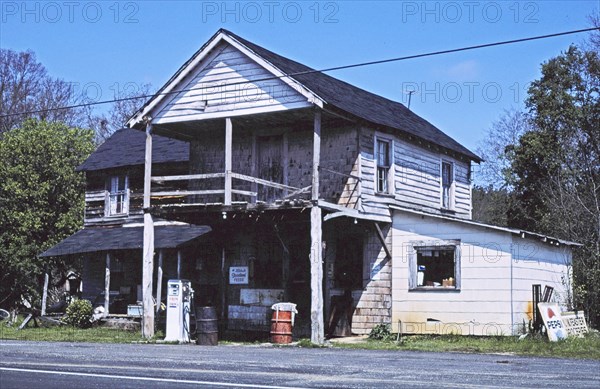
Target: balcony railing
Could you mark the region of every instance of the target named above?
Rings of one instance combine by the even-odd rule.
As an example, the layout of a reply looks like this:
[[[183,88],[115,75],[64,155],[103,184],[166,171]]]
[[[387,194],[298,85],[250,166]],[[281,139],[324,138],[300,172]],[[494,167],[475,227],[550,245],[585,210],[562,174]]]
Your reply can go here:
[[[243,201],[249,203],[274,203],[278,200],[306,198],[311,189],[312,185],[300,188],[238,173],[216,173],[169,176],[155,176],[151,178],[153,185],[150,198],[157,200],[162,204],[169,203],[179,203],[196,204],[220,202],[225,203],[226,195],[225,182],[226,178],[242,181],[241,185],[232,184],[230,194],[238,201]],[[274,188],[276,193],[269,193],[268,196],[257,189],[260,187]],[[223,179],[220,184],[215,185],[215,179]]]

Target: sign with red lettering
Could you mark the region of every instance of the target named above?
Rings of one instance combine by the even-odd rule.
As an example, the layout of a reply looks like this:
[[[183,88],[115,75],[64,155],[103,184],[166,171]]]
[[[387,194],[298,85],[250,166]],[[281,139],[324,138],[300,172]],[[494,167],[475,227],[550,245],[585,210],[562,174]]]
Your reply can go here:
[[[563,323],[560,309],[557,303],[538,303],[538,308],[543,320],[544,324],[546,328],[548,337],[550,341],[556,341],[568,338],[568,333]]]

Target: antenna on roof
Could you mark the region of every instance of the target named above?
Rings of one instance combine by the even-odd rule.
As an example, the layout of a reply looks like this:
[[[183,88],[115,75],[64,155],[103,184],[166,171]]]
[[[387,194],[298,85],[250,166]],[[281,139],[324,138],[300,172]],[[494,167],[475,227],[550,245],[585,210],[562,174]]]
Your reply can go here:
[[[407,89],[407,91],[403,93],[408,94],[408,105],[407,107],[410,111],[410,109],[412,94],[417,92],[417,90],[415,89]]]

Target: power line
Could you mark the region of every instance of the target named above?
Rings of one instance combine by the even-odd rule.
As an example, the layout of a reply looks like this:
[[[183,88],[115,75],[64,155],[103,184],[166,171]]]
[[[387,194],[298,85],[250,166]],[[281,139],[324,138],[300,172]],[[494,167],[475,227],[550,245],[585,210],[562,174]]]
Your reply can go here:
[[[319,70],[310,70],[286,74],[282,76],[272,76],[254,80],[250,82],[259,82],[315,73],[322,73],[340,70],[408,60],[472,50],[512,44],[544,39],[593,31],[600,30],[600,26],[591,28],[581,29],[517,39],[490,43],[425,53],[380,60],[364,62],[321,69]],[[182,89],[174,91],[151,94],[85,103],[68,106],[0,115],[0,118],[21,115],[26,115],[91,106],[139,99],[144,98],[151,98],[157,96],[163,96],[185,92],[214,88],[215,85],[210,85],[197,88]],[[224,86],[233,86],[246,84],[251,81],[242,81],[238,82],[226,84]]]

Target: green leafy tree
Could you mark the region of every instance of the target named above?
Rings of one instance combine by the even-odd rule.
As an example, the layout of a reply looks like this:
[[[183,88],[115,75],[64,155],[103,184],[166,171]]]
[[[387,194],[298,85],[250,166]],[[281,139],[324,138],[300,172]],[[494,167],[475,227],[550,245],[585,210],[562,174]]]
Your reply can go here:
[[[3,134],[0,141],[0,306],[13,309],[25,298],[32,302],[39,295],[41,280],[45,271],[66,265],[58,260],[40,259],[39,254],[74,232],[81,226],[83,217],[85,181],[83,174],[75,172],[75,168],[87,158],[94,148],[92,131],[69,127],[60,123],[52,123],[30,119],[17,128]]]
[[[514,188],[516,202],[509,208],[508,225],[530,229],[580,242],[585,245],[574,254],[573,269],[576,305],[585,309],[589,314],[591,325],[600,326],[600,57],[597,50],[583,51],[572,45],[565,53],[542,64],[542,77],[533,82],[529,90],[527,103],[534,128],[520,137],[518,144],[508,150],[511,163],[510,181]]]

